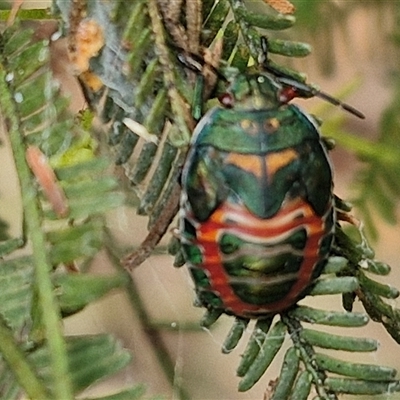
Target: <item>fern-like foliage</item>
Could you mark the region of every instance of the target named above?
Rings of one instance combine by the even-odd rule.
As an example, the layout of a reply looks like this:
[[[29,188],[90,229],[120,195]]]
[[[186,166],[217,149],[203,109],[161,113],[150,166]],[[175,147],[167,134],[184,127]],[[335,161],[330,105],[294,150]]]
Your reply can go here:
[[[397,222],[396,208],[400,194],[400,189],[399,184],[396,178],[399,172],[398,160],[400,156],[397,145],[399,138],[400,119],[397,112],[399,103],[399,85],[398,81],[394,87],[393,99],[391,103],[382,114],[379,127],[380,133],[378,144],[379,148],[372,152],[370,156],[367,156],[363,159],[368,162],[362,170],[359,176],[357,184],[358,189],[353,202],[362,215],[369,233],[376,239],[378,236],[375,226],[370,216],[376,211],[381,215],[386,222],[393,225]]]
[[[113,374],[128,364],[131,356],[109,335],[64,338],[62,333],[61,318],[76,312],[114,288],[124,287],[129,279],[123,272],[107,277],[76,273],[80,266],[90,261],[103,245],[103,213],[122,204],[123,196],[117,190],[116,181],[105,173],[110,163],[105,159],[97,157],[95,151],[96,144],[68,112],[68,101],[62,97],[48,67],[48,41],[33,41],[32,32],[15,24],[0,34],[0,108],[13,154],[20,184],[24,218],[23,237],[1,241],[0,280],[0,398],[5,399],[18,399],[22,393],[33,399],[70,399],[96,381]],[[133,388],[114,395],[115,399],[138,398],[143,389]]]
[[[79,29],[89,18],[103,29],[104,42],[98,55],[91,60],[89,70],[80,76],[90,104],[101,115],[109,133],[107,139],[115,154],[117,164],[123,165],[137,195],[139,213],[149,215],[149,235],[138,250],[124,260],[126,267],[131,270],[149,256],[177,211],[179,194],[177,180],[187,148],[194,123],[189,105],[193,97],[200,97],[200,115],[212,101],[208,102],[225,82],[215,82],[218,78],[204,73],[206,96],[197,93],[194,73],[178,61],[181,55],[189,54],[206,58],[213,68],[223,71],[228,78],[230,73],[246,72],[250,64],[257,64],[265,51],[261,47],[261,36],[268,35],[267,45],[269,53],[293,57],[303,57],[311,51],[307,44],[280,39],[268,32],[279,32],[292,26],[295,21],[293,16],[281,14],[265,5],[262,13],[249,10],[242,0],[194,0],[187,3],[150,0],[105,2],[94,0],[83,2],[54,0],[67,27],[70,43],[77,43]],[[395,378],[396,370],[387,367],[347,362],[325,354],[322,349],[340,350],[357,352],[371,352],[377,350],[377,343],[374,339],[335,335],[315,330],[309,324],[345,327],[365,326],[370,318],[383,324],[396,341],[398,341],[399,312],[384,301],[395,298],[400,294],[392,287],[378,283],[372,278],[373,274],[381,275],[390,272],[387,266],[376,261],[360,230],[359,240],[350,239],[338,223],[331,260],[321,277],[312,288],[311,295],[342,294],[345,312],[336,312],[297,306],[277,317],[258,320],[238,370],[241,380],[239,390],[249,390],[263,375],[289,334],[292,345],[287,352],[278,381],[271,389],[272,399],[306,399],[313,389],[321,400],[336,399],[342,393],[374,395],[399,391],[399,383]],[[242,319],[236,319],[223,347],[223,352],[229,352],[235,348],[249,322]],[[222,313],[212,312],[203,317],[202,326],[211,326]],[[303,75],[271,62],[272,67],[302,81]],[[352,312],[352,304],[357,297],[362,301],[367,314]],[[340,216],[344,215],[350,210],[338,198],[337,205]],[[87,72],[100,83],[94,90],[88,81]],[[175,242],[172,247],[177,256],[176,264],[182,264],[179,248]],[[77,8],[78,3],[84,11]]]

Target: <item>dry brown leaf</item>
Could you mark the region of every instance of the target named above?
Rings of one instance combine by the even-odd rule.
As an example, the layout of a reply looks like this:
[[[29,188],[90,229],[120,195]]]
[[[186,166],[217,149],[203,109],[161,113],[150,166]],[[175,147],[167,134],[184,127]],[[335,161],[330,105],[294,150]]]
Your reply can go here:
[[[277,11],[283,14],[292,14],[295,12],[295,8],[293,4],[288,0],[264,0],[265,4],[266,3]]]

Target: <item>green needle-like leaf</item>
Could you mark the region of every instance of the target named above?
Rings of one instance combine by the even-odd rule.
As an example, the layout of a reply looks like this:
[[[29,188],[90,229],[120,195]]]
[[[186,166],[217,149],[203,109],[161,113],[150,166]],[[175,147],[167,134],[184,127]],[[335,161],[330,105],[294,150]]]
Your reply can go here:
[[[358,289],[359,285],[358,280],[353,277],[337,277],[339,278],[334,278],[320,279],[316,282],[313,288],[310,293],[310,295],[323,295],[343,293],[349,292],[353,292]]]
[[[387,395],[396,392],[400,391],[400,385],[398,381],[394,382],[378,382],[359,380],[354,379],[336,378],[327,378],[324,383],[332,390],[339,393],[344,393],[356,395],[372,395],[385,394]]]
[[[376,381],[393,381],[396,375],[396,370],[392,368],[366,364],[357,364],[355,363],[342,361],[326,355],[320,354],[316,354],[315,358],[318,365],[325,370],[341,375],[344,375],[365,380]]]
[[[290,398],[289,396],[289,400],[307,400],[309,394],[311,390],[311,381],[312,383],[311,377],[308,371],[304,371],[299,374],[299,375],[295,383]]]
[[[129,279],[125,274],[118,274],[111,276],[98,276],[86,274],[64,274],[56,277],[54,281],[62,312],[67,315],[75,312],[81,309],[91,302],[96,300],[115,288],[121,287],[128,283]]]
[[[306,322],[319,324],[324,325],[340,326],[347,327],[354,327],[363,326],[367,324],[369,320],[366,314],[358,313],[348,313],[330,311],[320,310],[315,309],[304,306],[299,306],[289,313],[290,315],[302,321]]]
[[[271,329],[266,336],[264,343],[261,347],[259,353],[243,377],[239,384],[239,391],[245,391],[252,387],[261,377],[275,357],[282,345],[286,334],[286,326],[279,320]],[[238,371],[242,368],[239,364]]]
[[[294,347],[288,349],[285,355],[277,384],[272,395],[271,400],[287,399],[292,391],[292,388],[299,370],[299,359],[297,351]]]
[[[355,352],[368,352],[377,350],[379,346],[378,342],[375,340],[367,338],[351,337],[338,335],[334,335],[326,332],[322,332],[314,330],[308,329],[304,329],[300,332],[300,336],[305,340],[311,345],[323,348]]]
[[[236,318],[234,323],[222,346],[222,352],[224,353],[228,353],[232,351],[237,345],[245,330],[249,322],[249,320],[239,319],[241,318]]]
[[[261,346],[263,345],[266,339],[267,335],[272,323],[272,318],[268,318],[264,319],[259,319],[256,324],[246,348],[244,353],[243,353],[241,362],[237,370],[237,375],[241,377],[245,375],[250,367],[253,363],[260,351]]]
[[[24,354],[18,346],[13,337],[13,333],[6,325],[5,321],[0,315],[0,351],[3,358],[15,375],[15,378],[25,390],[30,397],[35,400],[42,400],[51,399],[46,389],[36,375],[36,374],[32,367],[26,359]]]

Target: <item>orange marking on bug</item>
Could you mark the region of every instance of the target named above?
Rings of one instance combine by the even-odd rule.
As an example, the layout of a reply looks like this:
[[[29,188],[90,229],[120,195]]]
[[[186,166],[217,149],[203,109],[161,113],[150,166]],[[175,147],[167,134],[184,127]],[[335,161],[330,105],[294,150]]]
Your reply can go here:
[[[264,122],[263,126],[265,130],[268,134],[272,134],[276,132],[280,127],[280,123],[278,119],[276,118],[269,118]]]
[[[250,120],[246,119],[245,119],[240,122],[241,127],[247,134],[251,135],[255,135],[257,134],[259,129],[256,123]]]
[[[229,153],[225,160],[225,164],[229,164],[234,165],[241,169],[254,175],[259,179],[261,179],[263,175],[262,160],[259,156],[250,154]]]
[[[268,177],[271,179],[278,170],[288,165],[298,158],[298,153],[292,149],[287,149],[280,152],[271,153],[264,156],[259,156],[252,154],[246,154],[232,153],[228,154],[225,160],[225,164],[229,164],[234,165],[243,170],[252,174],[259,179],[265,178],[264,173],[266,172]]]
[[[268,155],[265,159],[267,166],[268,177],[273,177],[277,171],[286,166],[298,158],[298,154],[295,150],[291,149],[287,149],[280,152],[272,153]]]
[[[29,146],[26,150],[25,156],[28,164],[32,172],[35,176],[46,197],[50,203],[53,210],[59,217],[63,217],[67,216],[69,210],[65,193],[58,183],[57,178],[46,157],[37,146]]]

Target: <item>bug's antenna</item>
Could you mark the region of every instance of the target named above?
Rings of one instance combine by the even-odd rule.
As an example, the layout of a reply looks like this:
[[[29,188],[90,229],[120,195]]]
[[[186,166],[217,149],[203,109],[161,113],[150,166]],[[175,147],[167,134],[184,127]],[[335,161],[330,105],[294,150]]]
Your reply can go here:
[[[278,76],[277,79],[280,83],[295,88],[298,92],[298,97],[311,97],[315,96],[320,98],[336,106],[340,107],[344,110],[348,112],[361,119],[365,119],[365,115],[361,112],[352,106],[334,97],[329,94],[314,87],[294,80],[294,79],[286,77],[282,75],[283,76]]]
[[[266,71],[274,75],[279,82],[285,85],[293,87],[298,93],[298,97],[311,97],[316,96],[336,106],[337,106],[361,119],[365,119],[365,115],[354,107],[312,86],[298,81],[286,74],[282,71],[272,66],[268,57],[268,40],[265,36],[261,36],[261,52],[259,58],[259,62]]]
[[[198,73],[201,72],[202,68],[204,64],[204,60],[199,61],[195,55],[191,54],[189,58],[186,54],[185,54],[181,52],[177,54],[178,61],[187,68],[193,71]]]
[[[322,91],[315,89],[314,90],[315,96],[319,97],[324,100],[336,106],[340,107],[344,110],[352,114],[361,119],[365,119],[365,115],[361,112],[352,106]]]

